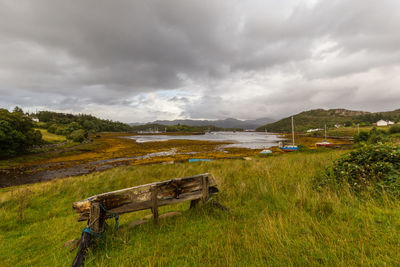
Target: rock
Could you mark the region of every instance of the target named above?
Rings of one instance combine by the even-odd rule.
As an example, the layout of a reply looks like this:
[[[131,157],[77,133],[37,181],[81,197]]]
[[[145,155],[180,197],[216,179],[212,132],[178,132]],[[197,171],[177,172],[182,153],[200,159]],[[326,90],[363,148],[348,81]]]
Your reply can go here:
[[[170,212],[163,214],[158,217],[160,218],[164,218],[177,216],[183,214],[180,212]]]
[[[148,222],[148,220],[134,220],[136,221],[132,221],[129,225],[128,228],[130,229],[134,227],[142,224]]]

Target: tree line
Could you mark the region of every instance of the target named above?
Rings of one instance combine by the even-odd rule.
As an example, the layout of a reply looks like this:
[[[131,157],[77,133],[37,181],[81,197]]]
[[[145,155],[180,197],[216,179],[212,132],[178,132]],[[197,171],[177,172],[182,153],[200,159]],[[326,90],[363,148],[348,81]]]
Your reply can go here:
[[[47,111],[40,111],[34,115],[39,119],[38,127],[45,128],[48,132],[53,133],[59,135],[63,135],[72,140],[76,142],[82,142],[90,133],[93,134],[97,132],[118,132],[129,131],[132,129],[129,125],[119,122],[115,122],[110,120],[106,120],[100,119],[90,115],[81,114],[77,115]]]
[[[115,132],[130,131],[132,128],[128,125],[123,123],[100,119],[90,115],[81,114],[77,115],[53,112],[49,111],[41,111],[32,114],[26,113],[19,107],[15,107],[12,113],[6,109],[0,109],[0,156],[1,158],[14,156],[27,153],[32,147],[46,143],[42,139],[42,133],[34,128],[47,129],[48,132],[65,136],[69,139],[75,142],[82,142],[87,138],[89,133],[104,132]],[[33,118],[37,118],[39,122],[33,121]]]

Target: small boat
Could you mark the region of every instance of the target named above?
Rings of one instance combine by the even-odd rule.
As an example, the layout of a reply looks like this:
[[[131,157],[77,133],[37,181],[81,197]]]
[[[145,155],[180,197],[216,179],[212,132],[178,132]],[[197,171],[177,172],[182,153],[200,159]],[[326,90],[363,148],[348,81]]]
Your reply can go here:
[[[189,159],[188,162],[208,162],[212,160],[210,159],[206,159],[202,158],[200,159]]]
[[[316,143],[316,146],[319,147],[332,147],[333,145],[333,144],[328,142],[325,140],[324,140],[321,142]]]
[[[326,140],[327,138],[326,123],[325,125],[325,139],[321,142],[316,143],[316,146],[319,147],[331,147],[334,145]]]
[[[295,145],[294,134],[294,127],[293,116],[291,117],[292,131],[292,145],[279,146],[282,151],[289,152],[297,151],[299,146]]]
[[[296,145],[286,145],[282,147],[279,148],[282,150],[286,152],[291,152],[296,151],[298,150],[298,146]]]
[[[272,154],[272,151],[267,149],[260,151],[260,154]]]

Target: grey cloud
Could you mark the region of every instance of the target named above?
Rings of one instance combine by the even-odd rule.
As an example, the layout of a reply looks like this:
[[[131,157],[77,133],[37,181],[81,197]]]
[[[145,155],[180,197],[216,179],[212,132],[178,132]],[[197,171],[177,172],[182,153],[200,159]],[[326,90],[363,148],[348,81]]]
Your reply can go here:
[[[375,99],[362,97],[372,96],[378,92],[375,86],[359,85],[356,81],[368,80],[373,71],[373,82],[389,80],[384,86],[390,92],[400,85],[399,81],[394,78],[399,67],[400,51],[400,37],[398,33],[400,2],[395,0],[346,0],[318,1],[312,6],[306,1],[260,1],[187,1],[183,0],[161,1],[106,1],[90,0],[75,2],[57,0],[19,1],[0,0],[0,85],[1,105],[20,105],[94,112],[86,108],[92,103],[110,109],[118,108],[122,118],[127,118],[129,112],[140,110],[150,118],[168,115],[172,117],[219,118],[235,116],[240,118],[279,117],[296,110],[324,105],[368,108]],[[165,90],[184,90],[186,97],[172,96],[164,98],[156,93]],[[319,55],[315,55],[315,45],[322,41],[333,43]],[[379,102],[380,108],[395,107],[398,94],[392,92],[395,101]],[[290,75],[299,75],[300,85],[292,82]],[[140,96],[153,93],[158,100]],[[256,93],[249,89],[255,84],[260,88]],[[161,105],[154,105],[158,101],[163,102],[163,110],[156,110]],[[244,95],[241,101],[235,99],[236,95]]]

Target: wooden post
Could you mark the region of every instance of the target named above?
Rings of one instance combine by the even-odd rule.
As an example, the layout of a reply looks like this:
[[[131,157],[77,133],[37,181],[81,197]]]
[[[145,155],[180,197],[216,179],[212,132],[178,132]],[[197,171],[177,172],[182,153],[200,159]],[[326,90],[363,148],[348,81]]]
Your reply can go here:
[[[209,183],[208,176],[203,176],[202,179],[202,203],[204,203],[208,200],[209,196],[208,187]]]
[[[91,204],[91,209],[89,222],[89,226],[90,224],[93,231],[94,232],[95,232],[99,234],[103,231],[102,226],[101,220],[102,220],[101,212],[100,203],[96,202]]]
[[[91,203],[89,219],[87,225],[95,232],[99,234],[100,234],[103,229],[104,223],[104,216],[102,216],[102,212],[100,208],[100,204],[98,202],[94,203]],[[75,258],[72,265],[74,267],[79,267],[83,266],[85,258],[86,255],[92,239],[92,235],[86,232],[83,232],[80,241],[79,249]]]
[[[151,209],[153,214],[154,222],[156,224],[158,224],[158,202],[157,196],[158,190],[157,186],[153,186],[151,189],[151,193],[152,207]]]

